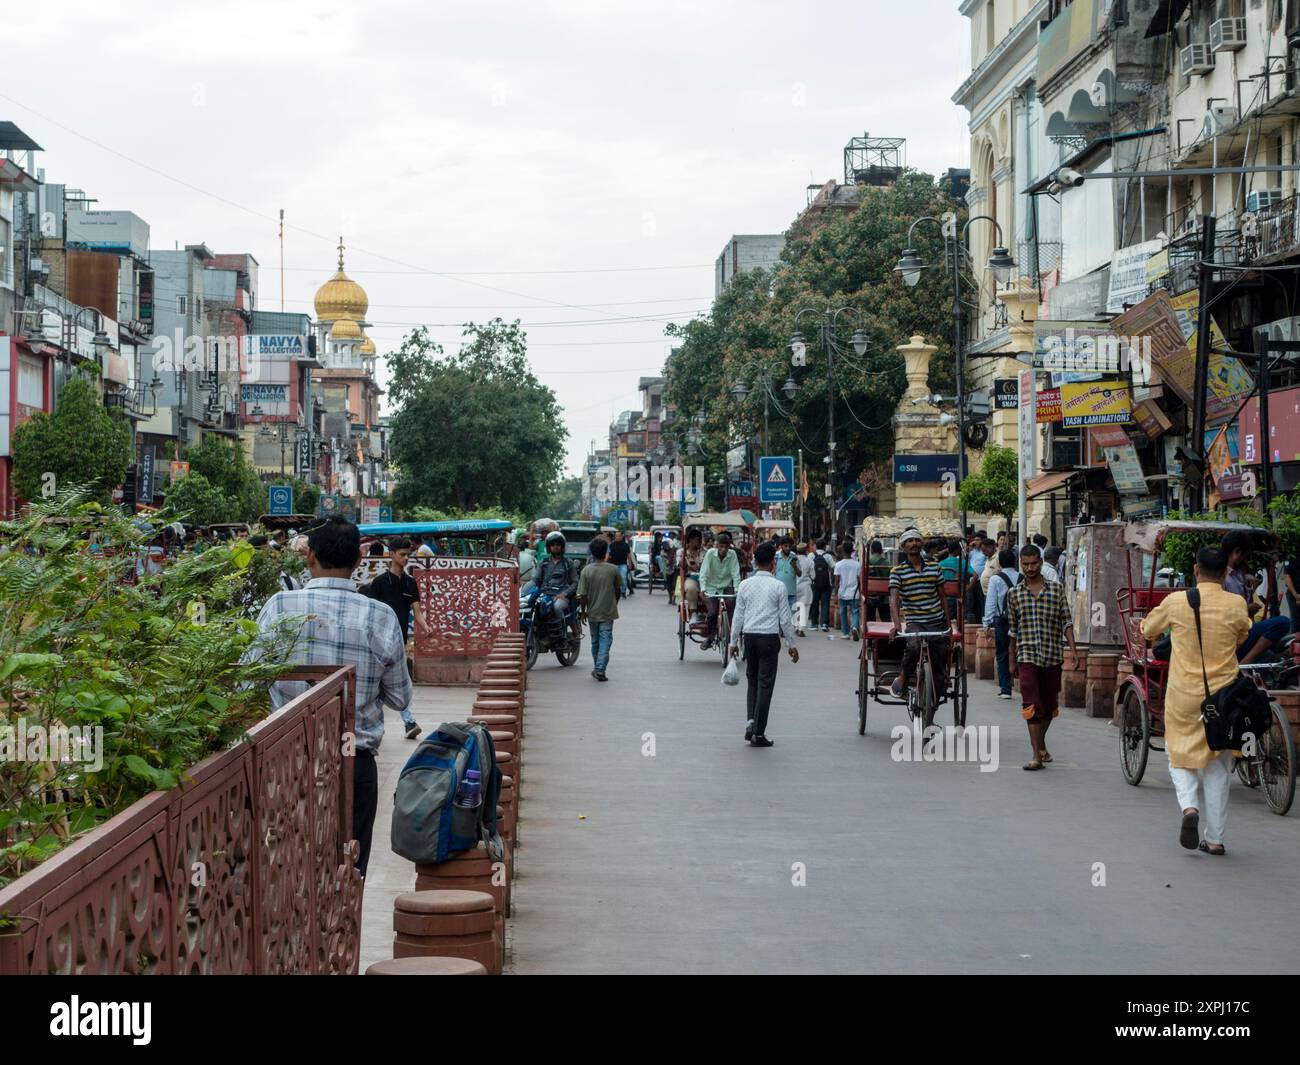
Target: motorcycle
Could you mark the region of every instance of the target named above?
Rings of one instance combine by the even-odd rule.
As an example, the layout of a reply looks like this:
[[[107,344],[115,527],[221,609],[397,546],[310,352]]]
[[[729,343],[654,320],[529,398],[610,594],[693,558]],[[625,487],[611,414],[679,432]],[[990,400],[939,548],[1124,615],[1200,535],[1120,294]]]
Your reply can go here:
[[[563,623],[556,619],[553,609],[555,597],[530,584],[523,590],[520,600],[520,631],[526,636],[526,666],[531,670],[541,654],[553,652],[562,666],[570,666],[578,660],[582,641],[581,629],[574,626],[579,611],[576,601],[571,602]]]

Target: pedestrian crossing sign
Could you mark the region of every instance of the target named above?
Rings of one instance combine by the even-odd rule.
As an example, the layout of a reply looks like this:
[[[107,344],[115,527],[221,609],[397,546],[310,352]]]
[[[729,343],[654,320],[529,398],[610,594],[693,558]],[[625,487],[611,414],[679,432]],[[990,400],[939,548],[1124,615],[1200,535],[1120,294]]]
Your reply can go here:
[[[794,458],[790,456],[762,456],[759,461],[759,494],[761,503],[793,503],[795,496]]]

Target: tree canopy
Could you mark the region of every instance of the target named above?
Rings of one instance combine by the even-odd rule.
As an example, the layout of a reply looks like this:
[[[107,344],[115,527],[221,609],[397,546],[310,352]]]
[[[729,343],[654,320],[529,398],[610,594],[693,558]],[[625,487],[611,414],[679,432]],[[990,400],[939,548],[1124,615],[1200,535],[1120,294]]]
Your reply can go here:
[[[115,488],[122,484],[134,453],[134,439],[130,424],[124,417],[109,412],[101,402],[91,381],[80,374],[71,377],[61,390],[54,413],[38,412],[13,431],[14,488],[21,500],[31,502],[48,497],[65,486],[84,485],[92,499],[108,504]]]
[[[906,384],[903,363],[894,347],[919,332],[940,349],[932,364],[931,385],[938,390],[952,389],[950,296],[939,271],[928,271],[919,286],[908,289],[892,272],[908,238],[908,227],[918,216],[941,216],[957,207],[929,175],[908,171],[891,187],[866,189],[856,210],[807,217],[790,229],[780,262],[772,269],[736,274],[705,317],[666,329],[680,344],[666,366],[668,403],[681,412],[677,432],[681,440],[690,424],[700,429],[701,445],[692,458],[704,457],[712,481],[719,477],[726,449],[762,431],[764,390],[757,382],[765,370],[772,393],[768,398],[769,454],[791,454],[803,449],[814,499],[825,479],[831,399],[819,324],[824,314],[848,307],[837,319],[833,398],[838,482],[842,486],[857,482],[860,472],[892,453],[892,417]],[[943,264],[943,243],[938,225],[918,226],[911,241],[928,263]],[[797,328],[807,339],[807,365],[793,367],[787,345]],[[864,330],[870,347],[862,357],[847,342],[858,326]],[[737,400],[729,390],[739,381],[751,389],[745,400]],[[792,400],[780,391],[788,375],[799,386]]]
[[[1012,516],[1018,508],[1019,486],[1019,461],[1013,449],[991,444],[984,450],[979,470],[964,479],[958,489],[958,501],[963,510],[975,513],[1002,516],[1010,527]]]
[[[567,432],[554,392],[537,381],[527,359],[527,339],[518,321],[508,323],[498,318],[484,324],[466,323],[460,350],[447,356],[423,326],[412,331],[389,359],[389,393],[394,404],[391,453],[399,474],[393,502],[401,510],[423,507],[464,512],[492,506],[535,515],[549,500],[563,461]]]

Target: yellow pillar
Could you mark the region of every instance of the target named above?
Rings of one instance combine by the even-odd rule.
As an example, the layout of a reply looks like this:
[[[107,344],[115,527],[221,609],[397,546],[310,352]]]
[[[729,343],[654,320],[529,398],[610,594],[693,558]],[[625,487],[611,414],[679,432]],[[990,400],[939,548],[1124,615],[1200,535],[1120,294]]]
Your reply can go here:
[[[1026,279],[1020,277],[1001,291],[998,297],[1008,308],[1008,340],[1006,346],[1007,352],[1031,354],[1034,350],[1034,328],[1040,301],[1038,289]],[[994,411],[992,418],[991,441],[1020,452],[1018,410]],[[1049,532],[1050,518],[1047,499],[1029,500],[1026,529],[1023,538],[1038,532]],[[1018,378],[1020,371],[1029,368],[1033,363],[1010,358],[999,360],[996,376]],[[1040,433],[1037,469],[1021,473],[1027,481],[1038,475],[1051,459],[1045,461],[1040,428],[1036,424],[1035,431]]]
[[[931,358],[938,349],[925,341],[923,335],[913,335],[909,343],[896,346],[904,360],[908,385],[895,416],[895,455],[955,454],[957,445],[954,426],[940,424],[940,412],[930,401],[931,392],[928,375]],[[956,516],[955,480],[944,483],[904,482],[895,484],[895,514],[902,518],[925,519],[949,519]]]

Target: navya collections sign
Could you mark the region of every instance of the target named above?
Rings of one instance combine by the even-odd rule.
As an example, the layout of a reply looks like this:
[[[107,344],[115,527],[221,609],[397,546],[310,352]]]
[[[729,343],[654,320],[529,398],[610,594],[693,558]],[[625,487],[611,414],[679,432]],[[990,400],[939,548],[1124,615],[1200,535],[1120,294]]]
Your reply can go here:
[[[306,338],[302,335],[250,335],[245,337],[245,354],[249,356],[257,356],[291,358],[304,358],[306,354]]]

